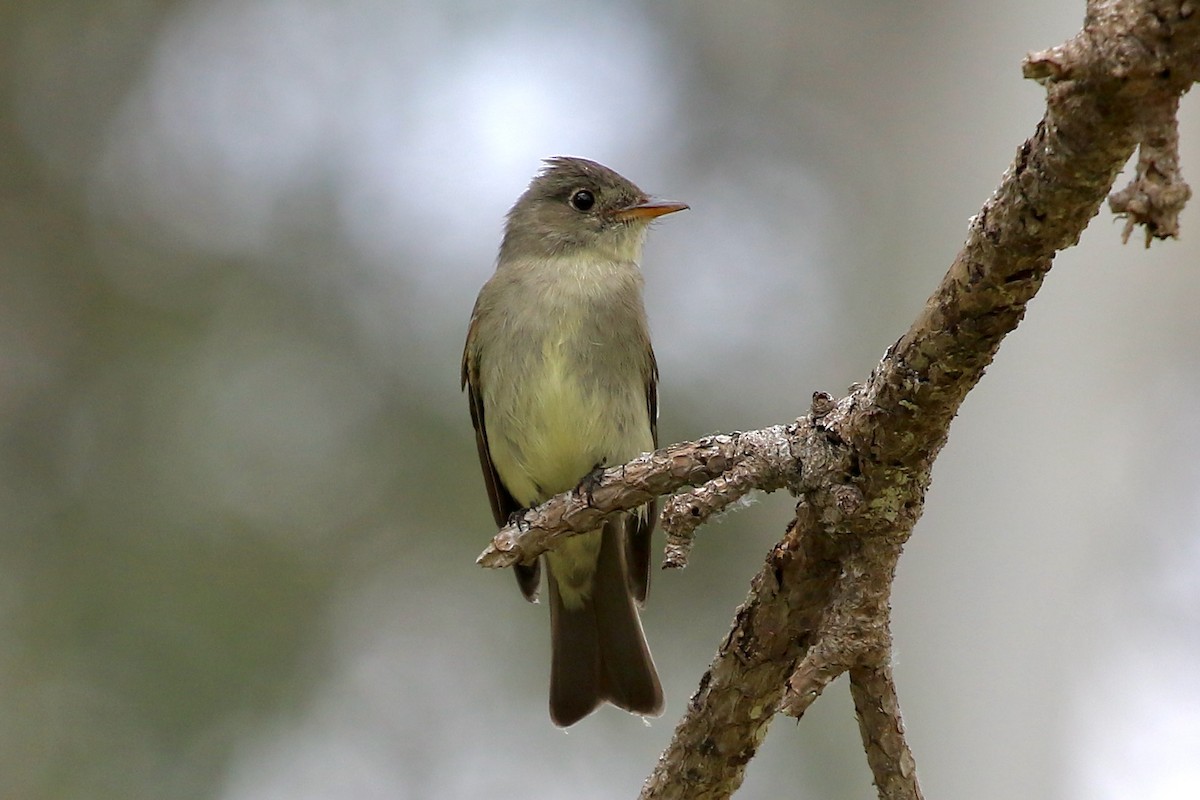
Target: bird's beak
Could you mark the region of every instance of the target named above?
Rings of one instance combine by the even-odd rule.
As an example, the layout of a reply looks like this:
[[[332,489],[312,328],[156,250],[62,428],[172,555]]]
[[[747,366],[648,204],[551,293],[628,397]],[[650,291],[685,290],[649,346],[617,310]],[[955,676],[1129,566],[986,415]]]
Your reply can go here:
[[[669,201],[646,201],[630,207],[618,210],[612,214],[613,218],[621,221],[648,220],[664,215],[690,208],[687,204]]]

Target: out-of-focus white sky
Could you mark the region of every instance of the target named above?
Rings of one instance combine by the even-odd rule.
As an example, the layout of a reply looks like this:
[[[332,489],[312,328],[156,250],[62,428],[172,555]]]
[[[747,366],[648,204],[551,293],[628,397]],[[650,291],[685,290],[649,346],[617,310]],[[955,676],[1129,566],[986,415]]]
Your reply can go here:
[[[1020,78],[1020,58],[1075,33],[1084,3],[698,2],[520,3],[273,0],[14,2],[0,15],[0,519],[0,795],[27,797],[397,798],[632,796],[653,765],[763,556],[789,517],[790,500],[774,496],[707,527],[688,571],[658,576],[644,620],[669,694],[666,716],[647,725],[607,708],[564,734],[547,721],[548,626],[543,609],[524,604],[507,575],[483,573],[472,562],[492,531],[457,372],[473,295],[489,273],[506,211],[546,155],[576,154],[605,162],[652,192],[693,206],[655,228],[646,251],[647,298],[661,371],[663,441],[781,422],[803,413],[812,390],[838,391],[866,375],[943,275],[976,212],[1041,114],[1042,89]],[[956,422],[895,586],[896,679],[927,797],[1182,798],[1200,781],[1200,692],[1192,675],[1200,654],[1200,433],[1197,214],[1187,209],[1182,242],[1124,246],[1106,210],[1063,257]],[[750,768],[741,796],[873,797],[845,687],[836,683],[799,725],[780,719]],[[1195,102],[1184,99],[1183,169],[1197,162]]]

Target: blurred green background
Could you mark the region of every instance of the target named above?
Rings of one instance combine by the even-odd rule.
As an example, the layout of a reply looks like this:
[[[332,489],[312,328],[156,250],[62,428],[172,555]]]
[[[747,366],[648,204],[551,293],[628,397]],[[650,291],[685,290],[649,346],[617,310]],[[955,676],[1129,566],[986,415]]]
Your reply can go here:
[[[1021,56],[1074,34],[1085,10],[1079,2],[561,2],[237,0],[5,0],[0,18],[0,798],[631,798],[652,767],[768,548],[781,534],[793,501],[774,495],[705,528],[689,570],[657,576],[644,621],[667,688],[668,713],[647,725],[607,708],[564,734],[547,720],[548,625],[544,609],[523,603],[509,574],[480,571],[472,562],[493,531],[457,370],[470,305],[491,268],[505,213],[545,155],[578,154],[610,164],[649,191],[693,206],[652,233],[646,256],[647,298],[662,375],[662,441],[784,422],[805,411],[810,393],[860,381],[913,318],[955,254],[966,227],[1041,114],[1043,90],[1019,77]],[[1199,213],[1191,206],[1180,243],[1123,246],[1107,211],[1057,266],[956,422],[896,584],[897,678],[927,797],[1183,799],[1200,781],[1200,458]],[[874,797],[845,686],[837,682],[801,723],[777,720],[739,796]],[[1197,179],[1197,102],[1184,99],[1183,169]]]

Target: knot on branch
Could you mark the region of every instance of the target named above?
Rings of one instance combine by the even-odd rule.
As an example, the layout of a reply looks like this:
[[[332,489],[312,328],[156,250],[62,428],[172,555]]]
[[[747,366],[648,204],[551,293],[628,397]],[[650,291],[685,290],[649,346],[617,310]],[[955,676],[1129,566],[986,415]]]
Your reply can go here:
[[[836,401],[829,393],[821,391],[815,391],[812,396],[810,408],[811,416],[815,419],[820,419],[825,417],[836,408]]]
[[[1069,79],[1072,73],[1072,55],[1068,43],[1046,50],[1027,54],[1022,63],[1022,72],[1024,77],[1044,84]]]

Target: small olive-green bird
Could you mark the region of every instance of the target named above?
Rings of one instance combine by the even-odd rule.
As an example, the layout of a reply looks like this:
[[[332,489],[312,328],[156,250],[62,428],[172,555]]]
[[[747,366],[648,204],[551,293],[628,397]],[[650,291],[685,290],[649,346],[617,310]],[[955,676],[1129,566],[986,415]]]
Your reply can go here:
[[[471,318],[462,366],[487,491],[497,526],[506,525],[512,514],[576,487],[598,467],[623,463],[657,446],[657,368],[649,337],[639,262],[649,224],[658,217],[688,208],[682,203],[653,201],[634,184],[601,164],[578,158],[560,157],[549,159],[510,211],[494,274],[481,289]],[[551,615],[552,657],[549,706],[552,721],[564,727],[579,721],[605,701],[639,715],[659,715],[663,707],[662,689],[637,613],[647,594],[652,531],[657,513],[655,503],[611,520],[601,529],[570,538],[545,556]],[[526,599],[536,602],[540,579],[540,563],[515,566],[517,581]]]

